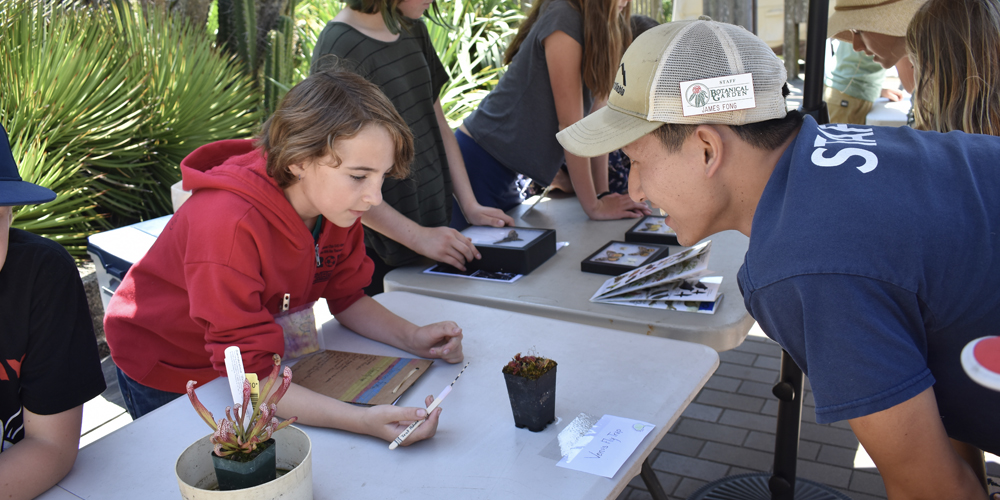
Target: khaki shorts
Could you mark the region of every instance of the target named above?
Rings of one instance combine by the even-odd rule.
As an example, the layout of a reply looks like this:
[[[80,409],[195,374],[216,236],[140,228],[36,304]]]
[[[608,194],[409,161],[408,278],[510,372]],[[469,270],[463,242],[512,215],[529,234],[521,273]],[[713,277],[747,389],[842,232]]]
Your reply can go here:
[[[871,110],[873,106],[873,102],[860,99],[850,96],[831,87],[824,87],[824,100],[827,104],[831,123],[860,124],[865,124],[866,120],[866,116]]]

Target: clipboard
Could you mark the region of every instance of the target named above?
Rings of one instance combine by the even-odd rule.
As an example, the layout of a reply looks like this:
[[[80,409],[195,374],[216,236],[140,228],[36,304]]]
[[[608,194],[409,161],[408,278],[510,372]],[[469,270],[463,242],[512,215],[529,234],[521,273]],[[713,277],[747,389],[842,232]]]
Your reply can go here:
[[[309,355],[294,365],[293,372],[293,382],[313,391],[349,403],[366,406],[385,404],[392,404],[433,364],[432,360],[373,355],[330,350],[326,350]]]

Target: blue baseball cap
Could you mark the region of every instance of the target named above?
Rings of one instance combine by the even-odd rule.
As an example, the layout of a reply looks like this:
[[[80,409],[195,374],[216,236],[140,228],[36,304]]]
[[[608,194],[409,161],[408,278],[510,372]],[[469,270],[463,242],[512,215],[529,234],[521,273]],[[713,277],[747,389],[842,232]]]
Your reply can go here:
[[[10,206],[46,203],[55,199],[56,193],[49,189],[29,182],[23,181],[19,174],[17,166],[13,156],[6,131],[0,123],[0,206]]]

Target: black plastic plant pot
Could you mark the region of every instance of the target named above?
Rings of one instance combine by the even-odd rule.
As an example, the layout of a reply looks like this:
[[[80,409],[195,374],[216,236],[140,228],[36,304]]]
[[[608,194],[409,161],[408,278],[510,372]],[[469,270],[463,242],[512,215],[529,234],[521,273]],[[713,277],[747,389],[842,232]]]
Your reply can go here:
[[[211,454],[220,490],[237,490],[257,486],[276,479],[276,449],[275,440],[272,438],[260,445],[262,451],[255,457],[249,461],[243,462],[225,457],[218,457],[212,452]]]
[[[533,432],[540,432],[555,419],[555,403],[556,373],[557,367],[554,367],[536,380],[532,380],[519,376],[504,373],[506,383],[515,424],[519,428],[525,428]]]

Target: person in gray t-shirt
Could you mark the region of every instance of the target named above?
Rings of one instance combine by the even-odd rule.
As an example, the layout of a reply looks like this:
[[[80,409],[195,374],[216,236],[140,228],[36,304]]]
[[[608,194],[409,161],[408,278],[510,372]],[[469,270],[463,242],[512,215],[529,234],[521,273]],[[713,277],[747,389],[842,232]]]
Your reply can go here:
[[[611,92],[621,55],[631,40],[628,0],[604,0],[607,14],[598,16],[584,12],[580,0],[542,0],[536,3],[505,55],[508,68],[498,85],[465,121],[456,134],[476,197],[482,204],[508,210],[521,201],[513,185],[519,173],[547,186],[565,159],[575,191],[585,212],[593,219],[635,218],[650,213],[646,205],[634,202],[625,195],[608,193],[607,156],[589,159],[567,154],[555,139],[556,133],[604,104],[603,96],[595,105],[593,95],[606,96]],[[462,218],[453,210],[453,227]],[[610,17],[618,20],[609,26]]]

